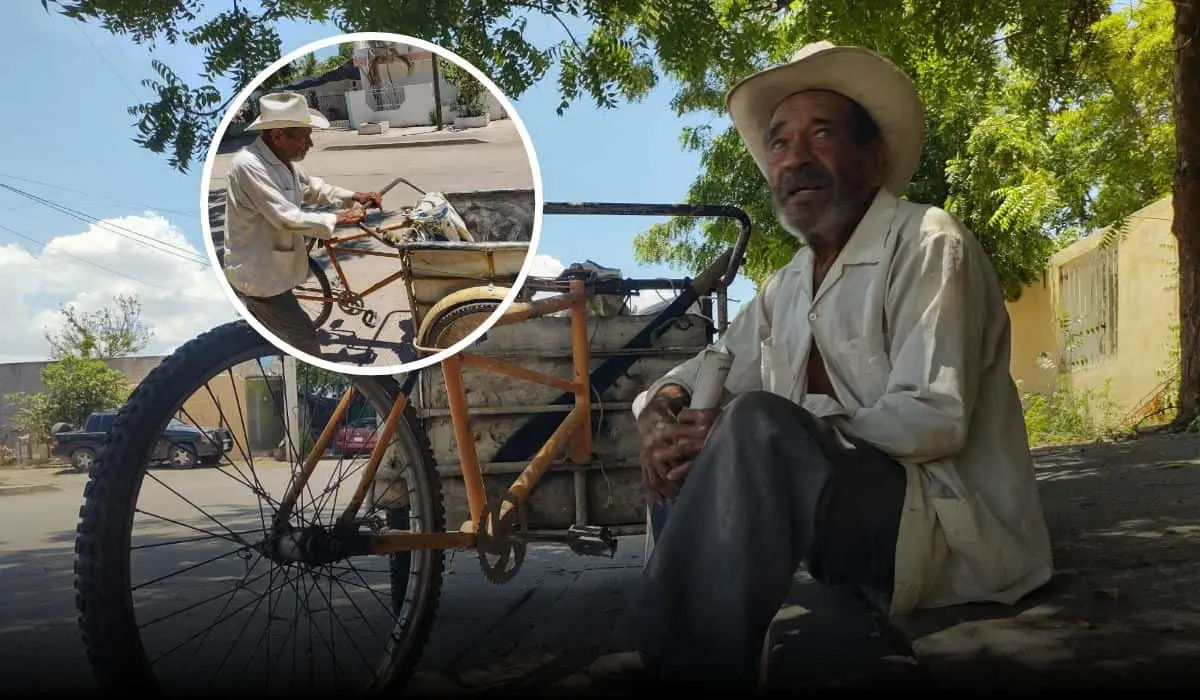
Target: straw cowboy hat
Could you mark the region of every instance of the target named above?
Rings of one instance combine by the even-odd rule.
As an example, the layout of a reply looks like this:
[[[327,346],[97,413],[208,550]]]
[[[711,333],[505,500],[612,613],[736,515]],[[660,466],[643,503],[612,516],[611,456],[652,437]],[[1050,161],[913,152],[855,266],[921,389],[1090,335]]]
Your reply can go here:
[[[776,107],[789,96],[806,90],[827,90],[838,93],[862,105],[878,124],[888,152],[888,174],[884,186],[898,196],[906,189],[918,166],[923,147],[924,129],[923,108],[914,86],[906,74],[888,60],[865,48],[835,45],[826,40],[801,47],[788,63],[759,72],[737,83],[726,96],[726,107],[737,130],[764,176],[769,178],[769,160],[763,136]]]
[[[278,92],[262,96],[259,100],[259,117],[245,128],[248,130],[261,130],[300,127],[308,127],[320,129],[329,128],[330,123],[320,112],[309,108],[303,95],[293,92]]]

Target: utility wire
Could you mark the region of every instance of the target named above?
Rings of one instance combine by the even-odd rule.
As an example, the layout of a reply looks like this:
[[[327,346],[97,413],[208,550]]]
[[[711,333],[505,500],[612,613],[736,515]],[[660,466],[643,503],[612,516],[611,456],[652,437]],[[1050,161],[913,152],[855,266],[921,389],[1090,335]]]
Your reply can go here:
[[[0,173],[0,178],[34,184],[74,193],[123,204],[138,206],[143,208],[160,212],[173,213],[188,216],[194,216],[199,213],[195,210],[187,211],[157,206],[115,198],[110,196],[94,192],[67,187],[29,178]]]
[[[65,257],[146,286],[169,292],[190,300],[207,304],[211,304],[213,300],[192,295],[180,290],[152,283],[81,257],[62,251],[55,251],[54,255],[61,255]],[[34,244],[44,251],[48,244],[29,235],[2,224],[0,224],[0,229]]]
[[[105,221],[58,203],[24,191],[6,184],[0,183],[0,188],[5,189],[57,211],[87,223],[92,224],[132,240],[146,246],[189,262],[207,267],[212,267],[210,261],[199,257],[187,248],[160,241],[141,233],[113,223],[109,221]]]
[[[91,38],[83,28],[83,22],[73,22],[86,41],[99,56],[109,69],[135,99],[140,99],[136,92],[109,60],[105,54],[98,48]]]

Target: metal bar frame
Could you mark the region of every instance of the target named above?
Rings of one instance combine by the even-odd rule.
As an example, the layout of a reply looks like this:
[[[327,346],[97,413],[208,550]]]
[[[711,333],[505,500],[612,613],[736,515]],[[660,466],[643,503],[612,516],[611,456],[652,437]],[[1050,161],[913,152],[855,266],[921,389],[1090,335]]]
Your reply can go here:
[[[569,292],[529,303],[525,308],[505,313],[495,322],[496,326],[518,323],[562,310],[570,310],[573,376],[569,382],[501,360],[463,351],[440,362],[445,385],[471,520],[455,531],[432,533],[393,531],[364,537],[367,553],[378,555],[423,549],[469,549],[475,546],[476,529],[488,507],[482,469],[470,428],[470,418],[462,370],[468,366],[558,388],[573,396],[573,406],[512,482],[499,510],[501,517],[527,499],[564,450],[576,475],[577,507],[585,470],[592,457],[592,395],[587,305],[590,291],[582,280],[570,280]],[[728,326],[724,317],[725,290],[733,280],[742,261],[750,233],[749,217],[738,208],[721,206],[584,203],[546,203],[542,212],[549,214],[574,214],[723,217],[736,219],[742,230],[732,250],[691,281],[688,290],[697,298],[717,293],[719,312],[718,333]],[[338,527],[351,527],[410,400],[403,389],[392,406],[351,501],[338,519]],[[320,458],[353,397],[353,387],[342,398],[281,503],[286,505],[275,518],[276,527],[282,527]],[[357,252],[332,246],[330,256],[343,279],[334,251]],[[660,322],[663,314],[683,312],[667,310],[650,323]],[[419,348],[427,352],[439,352],[439,348]],[[403,258],[403,252],[388,257]]]

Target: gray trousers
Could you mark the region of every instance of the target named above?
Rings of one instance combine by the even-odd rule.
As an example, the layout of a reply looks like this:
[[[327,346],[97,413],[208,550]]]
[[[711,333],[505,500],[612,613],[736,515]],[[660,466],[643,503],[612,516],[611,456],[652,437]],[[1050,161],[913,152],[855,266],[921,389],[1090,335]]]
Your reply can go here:
[[[722,412],[675,501],[651,515],[663,524],[633,603],[636,647],[658,668],[663,682],[752,687],[767,628],[787,596],[801,561],[820,583],[863,587],[890,596],[894,573],[895,548],[906,485],[904,469],[880,451],[859,441],[846,448],[826,424],[795,403],[768,392],[753,392],[739,396]]]
[[[303,309],[292,292],[288,291],[272,297],[251,297],[238,293],[239,297],[253,316],[270,330],[281,340],[296,349],[317,357],[321,357],[321,345],[318,339],[318,330],[312,320]]]

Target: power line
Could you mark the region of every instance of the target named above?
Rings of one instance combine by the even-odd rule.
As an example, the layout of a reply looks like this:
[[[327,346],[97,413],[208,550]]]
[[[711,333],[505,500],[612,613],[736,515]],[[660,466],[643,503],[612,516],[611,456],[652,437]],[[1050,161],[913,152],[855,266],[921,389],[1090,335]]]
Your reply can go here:
[[[121,74],[116,69],[106,56],[96,45],[84,29],[81,22],[73,22],[81,34],[109,69],[135,99],[141,99]]]
[[[113,223],[109,221],[105,221],[58,203],[24,191],[6,184],[0,183],[0,187],[84,222],[98,226],[118,235],[131,239],[138,243],[189,262],[211,268],[210,262],[197,256],[189,249],[158,240],[141,233]]]
[[[65,257],[146,286],[177,294],[184,298],[199,302],[209,303],[213,300],[199,298],[180,290],[152,283],[81,257],[62,251],[55,251],[55,255],[61,255]],[[34,244],[44,251],[48,247],[47,243],[0,223],[0,229]]]
[[[134,236],[148,241],[147,245],[160,245],[172,249],[161,251],[173,254],[181,254],[186,255],[193,261],[197,260],[190,248],[186,248],[163,241],[159,241],[142,233],[120,226],[66,206],[62,204],[5,184],[0,183],[0,188],[7,189],[19,195],[77,219],[103,227],[110,226],[126,232]]]
[[[0,178],[19,181],[83,195],[108,200],[113,202],[137,206],[156,211],[191,216],[199,214],[196,210],[188,211],[156,206],[149,204],[120,199],[94,192],[67,187],[29,178],[0,173]]]

